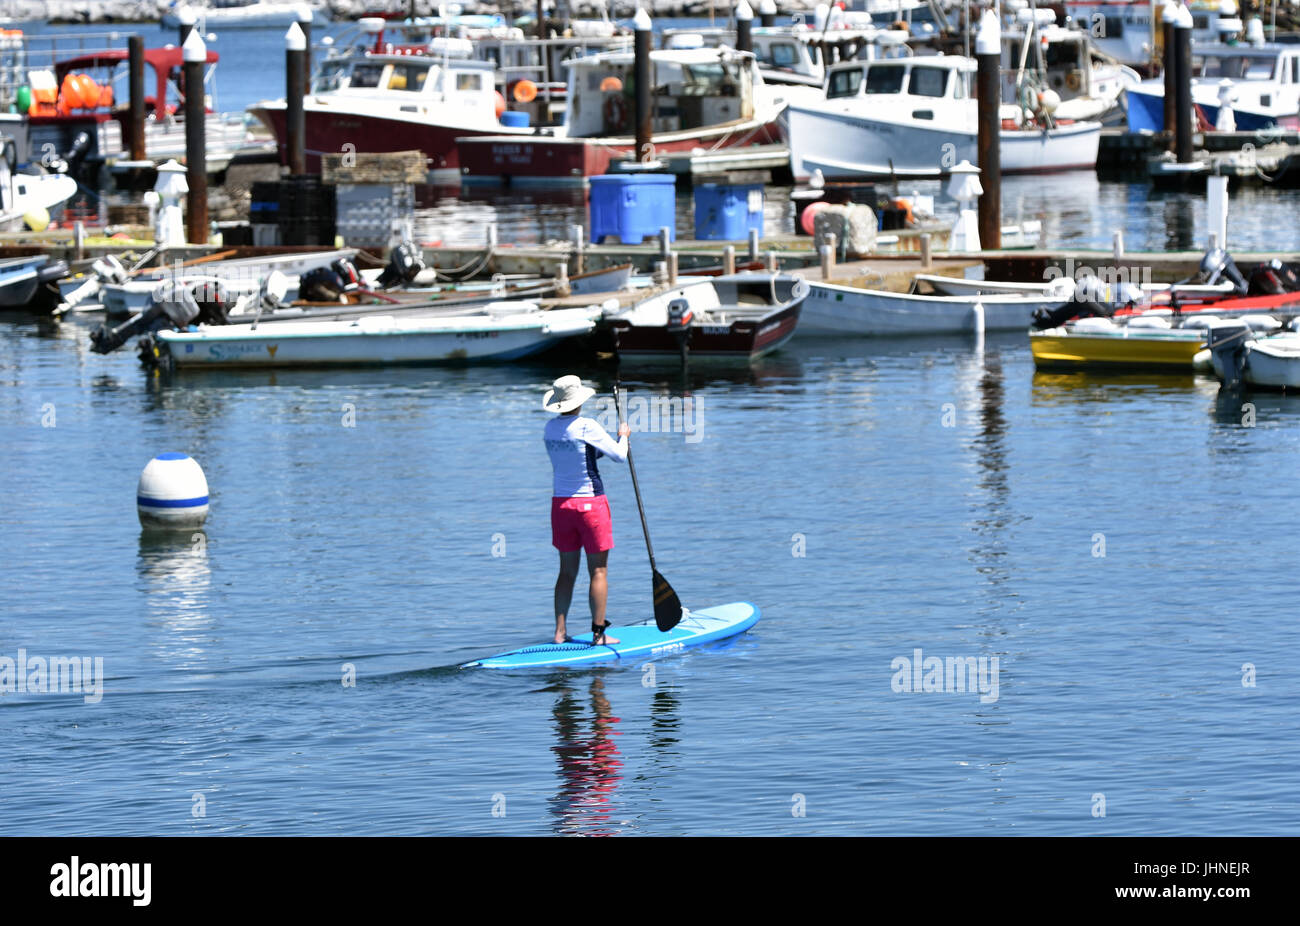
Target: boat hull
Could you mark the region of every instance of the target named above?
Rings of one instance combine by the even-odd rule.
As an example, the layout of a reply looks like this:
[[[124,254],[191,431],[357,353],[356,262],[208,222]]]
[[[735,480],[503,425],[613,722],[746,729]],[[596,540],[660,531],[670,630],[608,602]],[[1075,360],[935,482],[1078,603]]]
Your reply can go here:
[[[1290,334],[1248,342],[1245,366],[1242,375],[1243,381],[1248,385],[1260,388],[1291,391],[1300,390],[1300,335]],[[1221,356],[1212,353],[1211,358],[1216,375],[1222,380],[1224,376]]]
[[[1030,333],[1031,349],[1036,367],[1043,368],[1120,367],[1129,368],[1157,368],[1181,372],[1191,371],[1194,367],[1193,360],[1197,353],[1204,349],[1204,332],[1196,330],[1165,330],[1121,329],[1107,334],[1071,332],[1064,328]]]
[[[320,173],[322,153],[354,150],[364,153],[383,153],[418,150],[424,152],[433,181],[454,180],[460,176],[460,164],[457,146],[457,138],[490,135],[513,139],[508,128],[498,125],[437,124],[413,118],[400,119],[390,116],[321,108],[308,105],[304,115],[306,166],[309,173]],[[282,164],[287,162],[285,111],[282,104],[263,104],[249,110],[274,133]],[[519,137],[532,138],[532,129],[519,131]]]
[[[950,297],[915,295],[872,290],[821,282],[812,282],[803,310],[799,333],[811,336],[892,336],[965,334],[975,331],[974,304],[983,305],[985,331],[1022,330],[1029,328],[1035,312],[1040,309],[1054,310],[1065,304],[1068,298],[1041,298],[1030,296],[986,295],[978,298],[958,296]]]
[[[783,115],[790,146],[792,171],[797,181],[804,181],[819,169],[825,179],[850,179],[862,177],[936,177],[948,174],[952,167],[964,160],[978,164],[975,132],[935,125],[901,124],[792,104]],[[1100,137],[1100,123],[1087,122],[1064,125],[1050,131],[1003,130],[1001,134],[1001,162],[1003,174],[1056,172],[1095,167]]]
[[[500,136],[469,136],[459,139],[457,156],[464,182],[498,182],[507,179],[514,183],[567,181],[582,182],[587,178],[607,173],[611,162],[632,157],[636,139],[627,136],[596,138],[562,138],[534,135],[520,137]],[[730,148],[775,143],[782,140],[781,128],[775,120],[766,122],[751,120],[714,126],[698,131],[666,133],[653,136],[652,143],[656,153],[661,154],[693,150],[697,148]]]
[[[591,314],[579,309],[549,313],[523,321],[475,319],[457,326],[441,319],[422,328],[418,320],[397,322],[391,317],[369,317],[350,322],[295,323],[278,321],[255,328],[243,325],[200,329],[196,331],[161,331],[156,341],[176,367],[214,367],[263,368],[505,362],[539,353],[567,338],[591,331]]]

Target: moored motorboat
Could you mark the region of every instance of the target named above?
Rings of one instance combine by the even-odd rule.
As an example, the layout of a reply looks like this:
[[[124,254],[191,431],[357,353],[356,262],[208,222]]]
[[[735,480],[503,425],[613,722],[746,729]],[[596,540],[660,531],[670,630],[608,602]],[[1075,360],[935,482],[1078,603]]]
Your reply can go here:
[[[1164,324],[1117,324],[1109,318],[1088,317],[1054,328],[1031,331],[1029,335],[1035,367],[1046,369],[1096,367],[1157,368],[1187,372],[1193,370],[1193,359],[1204,347],[1205,331],[1203,327],[1172,328],[1161,318],[1147,320]]]
[[[35,311],[47,310],[57,299],[55,283],[69,271],[64,261],[52,260],[47,254],[28,257],[19,257],[0,260],[0,309],[27,309]]]
[[[817,170],[825,179],[875,177],[936,177],[945,175],[964,160],[976,164],[977,104],[973,94],[974,60],[956,54],[844,62],[829,70],[823,99],[792,100],[781,115],[784,134],[789,143],[791,168],[796,181],[807,179]],[[1013,104],[1000,132],[1001,164],[1003,174],[1063,171],[1095,167],[1102,126],[1098,122],[1057,120],[1044,112],[1035,124],[1016,125],[1024,110]]]
[[[804,307],[800,328],[800,334],[824,336],[888,336],[965,334],[982,327],[986,330],[1023,330],[1029,327],[1037,312],[1055,310],[1070,303],[1075,295],[1070,281],[1062,281],[1054,288],[1040,292],[945,295],[894,292],[814,280]]]
[[[455,364],[508,361],[539,353],[567,338],[589,333],[600,315],[600,308],[540,310],[534,302],[489,303],[481,311],[452,316],[414,317],[370,314],[348,321],[307,321],[196,327],[192,330],[161,330],[152,335],[158,359],[178,367],[272,367],[422,364]]]
[[[1229,388],[1238,388],[1244,385],[1267,389],[1300,390],[1300,330],[1287,330],[1263,337],[1241,320],[1234,319],[1213,326],[1208,330],[1207,349],[1195,359],[1203,367],[1208,363],[1218,378]]]
[[[740,273],[701,279],[659,292],[628,307],[606,311],[603,323],[612,336],[620,361],[665,361],[673,363],[695,361],[750,361],[781,348],[794,334],[808,288],[803,278],[787,273]]]

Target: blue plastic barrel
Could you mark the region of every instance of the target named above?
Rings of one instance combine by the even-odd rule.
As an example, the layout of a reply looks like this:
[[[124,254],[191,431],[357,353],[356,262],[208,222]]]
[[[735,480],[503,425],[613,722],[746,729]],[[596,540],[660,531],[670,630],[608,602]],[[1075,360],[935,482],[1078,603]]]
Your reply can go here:
[[[590,177],[590,225],[592,243],[600,244],[607,236],[616,236],[622,244],[638,244],[648,237],[657,236],[662,227],[668,227],[670,240],[675,240],[675,187],[673,174],[628,173]]]
[[[763,231],[763,186],[759,184],[735,184],[703,183],[695,186],[694,203],[695,231],[697,240],[718,240],[737,241],[747,239],[750,230]]]
[[[501,113],[499,120],[501,125],[507,127],[529,127],[529,113],[521,111],[510,111],[508,110]]]

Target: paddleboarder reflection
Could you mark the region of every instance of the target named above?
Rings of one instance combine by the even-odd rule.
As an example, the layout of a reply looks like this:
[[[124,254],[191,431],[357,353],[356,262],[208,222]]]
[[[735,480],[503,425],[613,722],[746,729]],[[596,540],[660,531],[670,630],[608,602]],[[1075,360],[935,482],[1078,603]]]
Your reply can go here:
[[[620,830],[610,822],[615,809],[612,799],[621,777],[623,763],[614,738],[620,734],[614,725],[622,721],[614,715],[604,689],[604,677],[599,673],[591,677],[588,692],[589,712],[585,711],[577,693],[578,689],[564,676],[558,677],[554,689],[557,694],[553,709],[557,742],[552,748],[559,761],[560,788],[550,803],[556,818],[555,832],[560,835],[616,835]]]

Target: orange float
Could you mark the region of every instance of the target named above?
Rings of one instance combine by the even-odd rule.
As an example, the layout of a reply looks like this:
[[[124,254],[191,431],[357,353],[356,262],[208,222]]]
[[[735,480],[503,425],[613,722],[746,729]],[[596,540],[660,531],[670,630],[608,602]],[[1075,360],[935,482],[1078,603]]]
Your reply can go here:
[[[527,79],[520,79],[514,86],[512,94],[516,102],[525,103],[531,102],[537,97],[538,89],[535,83]]]
[[[601,81],[599,89],[604,92],[619,91],[623,90],[623,83],[619,77],[612,75],[606,77]]]
[[[507,103],[504,97],[499,91],[494,91],[495,101],[495,114],[498,120],[507,107]]]

